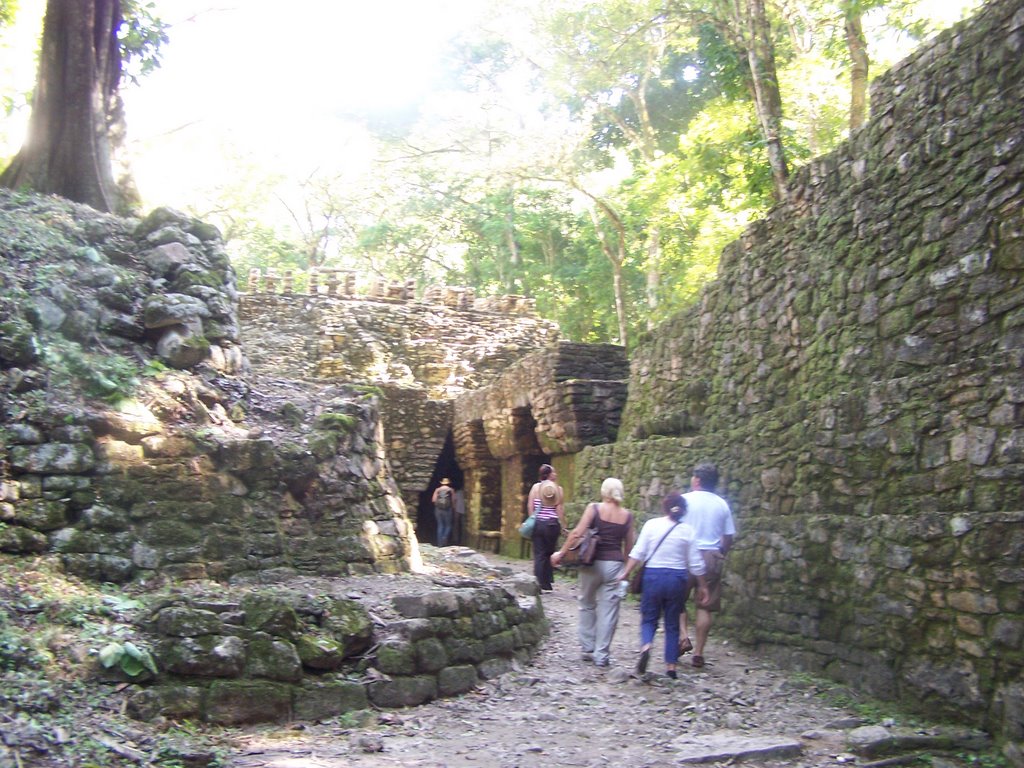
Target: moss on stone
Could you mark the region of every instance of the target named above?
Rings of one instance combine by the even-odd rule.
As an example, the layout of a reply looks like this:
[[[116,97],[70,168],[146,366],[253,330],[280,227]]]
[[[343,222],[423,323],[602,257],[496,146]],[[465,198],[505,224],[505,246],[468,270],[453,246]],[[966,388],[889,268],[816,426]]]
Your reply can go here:
[[[272,635],[289,638],[294,637],[302,624],[294,608],[285,598],[267,594],[252,593],[245,596],[242,602],[242,608],[245,614],[245,627],[265,632]]]
[[[350,433],[354,431],[358,423],[357,418],[349,414],[332,412],[319,415],[316,419],[314,427],[318,429],[339,431],[345,433]]]

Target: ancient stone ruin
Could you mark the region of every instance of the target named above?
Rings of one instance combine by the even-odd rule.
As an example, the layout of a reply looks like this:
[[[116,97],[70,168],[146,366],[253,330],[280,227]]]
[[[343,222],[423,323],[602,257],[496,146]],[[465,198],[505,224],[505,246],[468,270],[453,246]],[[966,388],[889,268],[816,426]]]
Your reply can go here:
[[[633,507],[651,510],[661,493],[686,483],[693,463],[710,457],[722,467],[740,532],[728,566],[727,608],[721,620],[736,636],[792,666],[824,674],[923,709],[984,726],[1009,743],[1024,741],[1024,130],[1024,7],[1018,2],[991,2],[972,21],[952,29],[874,83],[871,121],[839,149],[801,169],[791,181],[791,198],[724,251],[717,280],[706,288],[698,304],[663,325],[632,350],[628,396],[617,443],[584,449],[576,458],[576,499],[594,498],[604,475],[621,475]]]
[[[741,532],[729,563],[723,629],[786,663],[985,728],[1017,753],[1024,736],[1024,383],[1024,155],[1020,106],[1024,101],[1024,11],[1019,0],[998,0],[885,75],[873,87],[871,121],[843,146],[794,174],[790,197],[723,253],[719,276],[693,306],[650,333],[633,349],[567,343],[520,298],[483,302],[464,291],[437,288],[417,298],[408,285],[377,285],[362,293],[345,273],[255,277],[240,295],[215,234],[189,218],[164,211],[145,222],[62,225],[82,248],[65,255],[89,278],[76,299],[68,273],[28,287],[23,306],[4,306],[5,394],[19,400],[4,430],[0,551],[58,554],[69,571],[95,580],[192,585],[139,620],[157,650],[160,674],[132,700],[140,716],[169,712],[221,722],[330,714],[361,704],[399,706],[458,691],[529,656],[543,634],[543,617],[528,585],[416,585],[368,630],[360,579],[403,579],[434,532],[428,495],[445,476],[463,493],[461,543],[525,555],[515,531],[539,463],[555,463],[574,512],[595,497],[604,476],[622,477],[632,509],[651,513],[664,492],[686,486],[692,464],[710,458],[720,465]],[[59,338],[81,345],[98,340],[111,350],[145,349],[171,368],[117,408],[56,399],[44,380],[38,348]],[[353,586],[312,600],[289,581],[343,576]],[[352,674],[387,676],[351,687]]]

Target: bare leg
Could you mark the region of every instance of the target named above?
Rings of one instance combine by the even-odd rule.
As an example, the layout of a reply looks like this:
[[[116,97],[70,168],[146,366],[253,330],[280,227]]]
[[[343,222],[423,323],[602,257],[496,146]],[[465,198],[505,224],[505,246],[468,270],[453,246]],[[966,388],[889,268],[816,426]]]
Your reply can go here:
[[[712,623],[712,616],[710,612],[698,607],[696,610],[696,637],[694,651],[694,655],[702,657],[704,649]]]

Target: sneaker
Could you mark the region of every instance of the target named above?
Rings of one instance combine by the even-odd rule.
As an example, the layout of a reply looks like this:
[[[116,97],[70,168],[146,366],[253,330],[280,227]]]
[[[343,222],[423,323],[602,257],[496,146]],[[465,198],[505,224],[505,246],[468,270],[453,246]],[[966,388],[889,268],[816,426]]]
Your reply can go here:
[[[610,666],[610,660],[603,660],[601,661],[595,661],[594,664],[597,668],[598,667],[606,668]]]
[[[650,649],[646,647],[640,654],[636,667],[637,674],[642,675],[647,671],[647,669],[650,657]]]
[[[678,679],[678,675],[676,670],[668,670],[666,673],[667,677],[671,679]]]
[[[593,661],[594,656],[592,652],[582,652],[581,655],[581,660],[586,661]]]

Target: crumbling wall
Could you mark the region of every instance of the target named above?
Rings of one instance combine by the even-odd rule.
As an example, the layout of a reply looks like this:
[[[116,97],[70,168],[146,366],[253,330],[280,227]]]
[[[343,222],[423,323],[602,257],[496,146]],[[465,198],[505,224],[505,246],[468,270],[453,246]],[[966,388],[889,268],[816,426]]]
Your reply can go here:
[[[728,564],[726,608],[719,623],[746,641],[795,664],[931,710],[984,724],[1010,742],[1024,740],[1024,383],[1024,120],[1024,7],[1019,0],[991,2],[969,23],[953,28],[874,84],[871,122],[838,150],[800,170],[791,180],[791,197],[724,251],[717,278],[696,304],[643,338],[632,355],[629,395],[617,444],[585,449],[576,465],[581,484],[592,496],[607,473],[625,478],[630,506],[651,511],[662,492],[685,485],[695,461],[716,460],[725,472],[724,492],[738,514],[739,538]]]

